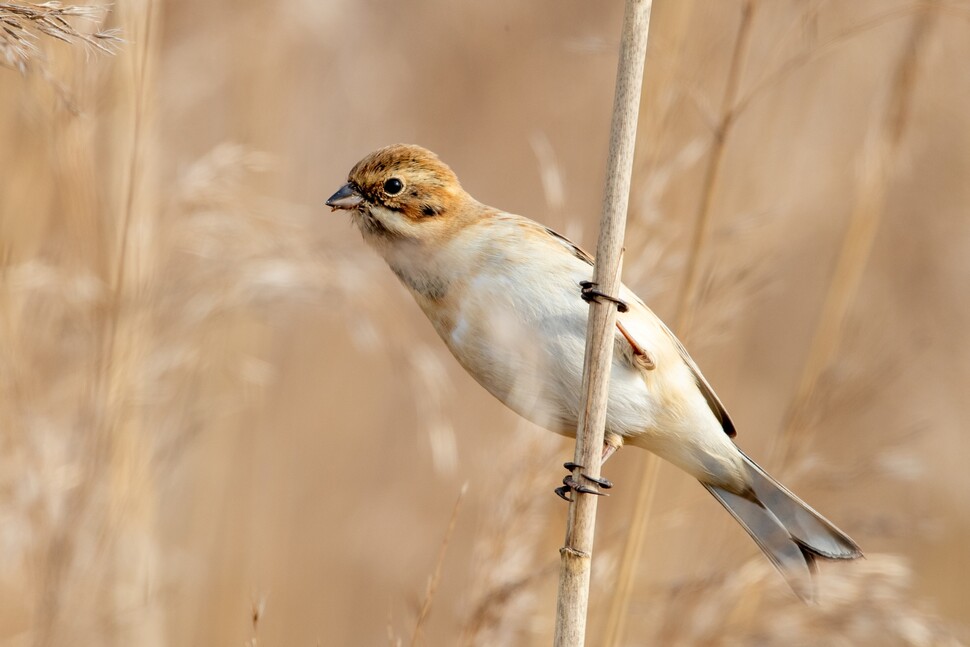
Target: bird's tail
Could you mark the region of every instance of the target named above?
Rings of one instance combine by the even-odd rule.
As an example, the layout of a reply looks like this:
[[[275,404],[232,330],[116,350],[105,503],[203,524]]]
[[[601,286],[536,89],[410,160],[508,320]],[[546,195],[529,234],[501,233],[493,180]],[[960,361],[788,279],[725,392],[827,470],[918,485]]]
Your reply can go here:
[[[715,485],[703,484],[739,522],[786,579],[796,594],[805,601],[815,598],[812,577],[815,571],[815,557],[833,559],[854,559],[863,555],[859,546],[843,532],[774,479],[752,460],[742,454],[750,477],[751,491],[742,495]]]

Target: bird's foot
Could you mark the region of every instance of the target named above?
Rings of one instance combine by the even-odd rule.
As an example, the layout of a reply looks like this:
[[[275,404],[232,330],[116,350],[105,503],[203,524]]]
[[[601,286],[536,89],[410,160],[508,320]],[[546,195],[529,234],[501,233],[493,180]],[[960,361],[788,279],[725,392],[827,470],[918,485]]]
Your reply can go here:
[[[591,281],[582,281],[578,284],[581,286],[581,297],[585,302],[590,302],[602,299],[615,303],[619,312],[623,313],[628,311],[628,305],[622,300],[604,293],[596,289],[598,284]]]
[[[574,501],[567,494],[572,491],[600,496],[608,496],[608,494],[600,491],[596,488],[586,484],[577,479],[572,473],[569,473],[562,481],[563,485],[555,489],[555,493],[561,498],[567,501]],[[580,479],[605,489],[610,489],[614,485],[610,481],[604,478],[592,477],[581,472],[579,474]],[[572,462],[568,462],[563,465],[570,472],[576,469],[584,469],[582,466]]]
[[[598,477],[594,477],[581,473],[580,476],[584,479],[595,484],[604,489],[609,489],[613,487],[612,482],[607,479]],[[562,466],[571,472],[577,468],[581,470],[585,468],[584,467],[573,462],[567,462]]]

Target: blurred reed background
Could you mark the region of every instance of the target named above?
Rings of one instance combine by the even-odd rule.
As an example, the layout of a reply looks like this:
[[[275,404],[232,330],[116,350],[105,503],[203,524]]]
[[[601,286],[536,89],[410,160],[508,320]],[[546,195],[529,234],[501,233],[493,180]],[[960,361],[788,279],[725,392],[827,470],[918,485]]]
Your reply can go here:
[[[538,219],[592,249],[598,220],[622,4],[551,0],[522,3],[123,0],[94,16],[64,17],[75,33],[37,34],[34,50],[22,48],[31,21],[1,2],[0,154],[0,645],[547,645],[551,638],[556,578],[566,507],[552,494],[573,445],[517,419],[463,373],[394,278],[341,215],[322,206],[355,161],[376,147],[402,140],[436,150],[481,201]],[[663,465],[648,514],[634,510],[646,455],[627,449],[606,466],[615,493],[600,506],[589,644],[613,631],[621,645],[952,645],[968,639],[970,350],[970,2],[737,0],[657,2],[654,7],[624,279],[681,333],[736,420],[740,446],[863,544],[866,561],[821,565],[821,606],[801,605],[739,528],[694,481]],[[613,598],[630,525],[645,529],[628,597]],[[451,513],[464,483],[464,506]]]

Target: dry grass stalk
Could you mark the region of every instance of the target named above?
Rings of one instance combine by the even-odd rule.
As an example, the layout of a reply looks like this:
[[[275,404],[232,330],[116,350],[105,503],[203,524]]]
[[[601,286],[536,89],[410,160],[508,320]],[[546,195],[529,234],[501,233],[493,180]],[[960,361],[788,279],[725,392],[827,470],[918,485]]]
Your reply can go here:
[[[424,624],[430,613],[433,601],[438,588],[447,551],[468,486],[466,482],[461,489],[453,509],[446,532],[438,552],[432,576],[429,580],[425,596],[422,602],[411,638],[409,643],[410,647],[415,647],[419,642]]]
[[[152,42],[152,24],[154,9],[154,0],[147,0],[144,13],[141,37],[142,46],[139,48],[134,70],[132,116],[132,134],[125,199],[119,236],[120,242],[119,249],[116,255],[116,267],[112,279],[116,309],[125,283],[125,275],[128,264],[128,253],[132,220],[136,196],[141,178],[144,138],[145,102],[148,89],[147,78]]]
[[[627,207],[629,200],[644,64],[646,56],[651,4],[642,0],[627,0],[624,10],[619,63],[617,69],[606,186],[592,281],[608,294],[619,292]],[[583,396],[576,439],[575,462],[583,472],[595,478],[599,476],[609,390],[609,374],[613,358],[613,331],[616,324],[616,308],[612,303],[594,301],[590,306],[586,337],[586,354],[583,371]],[[582,645],[586,638],[586,615],[589,602],[589,581],[596,521],[596,495],[575,492],[570,504],[565,543],[560,552],[562,560],[559,573],[559,598],[556,608],[556,629],[554,644],[558,647]]]
[[[607,619],[603,643],[607,647],[619,645],[623,639],[633,586],[638,569],[647,527],[653,511],[653,504],[658,474],[661,463],[660,459],[651,453],[642,460],[642,468],[638,478],[639,485],[634,503],[633,513],[624,542],[623,549],[616,572],[616,578]]]
[[[37,44],[40,34],[70,44],[81,44],[101,52],[113,54],[122,41],[119,30],[113,29],[88,31],[78,30],[69,20],[77,18],[95,23],[101,20],[106,10],[96,6],[65,6],[57,2],[34,3],[16,2],[0,2],[0,64],[26,73],[30,62],[41,53]]]
[[[114,254],[113,273],[105,278],[111,287],[101,345],[102,353],[93,396],[100,402],[106,415],[101,423],[111,474],[112,517],[110,522],[119,528],[111,536],[140,532],[153,537],[157,505],[154,479],[148,477],[154,457],[152,443],[144,428],[144,419],[139,410],[132,411],[115,401],[118,394],[125,393],[127,381],[138,372],[140,363],[151,353],[150,333],[154,326],[149,312],[142,308],[128,311],[138,294],[149,289],[158,260],[156,245],[143,245],[136,248],[130,241],[136,203],[146,180],[142,160],[146,137],[146,122],[149,118],[146,96],[150,82],[148,77],[149,61],[156,55],[152,43],[153,1],[148,0],[142,19],[140,43],[130,84],[132,112],[128,170],[123,211],[117,221],[119,242],[111,247]],[[148,227],[154,213],[140,213],[141,225]],[[154,557],[149,555],[146,559],[153,563]]]
[[[771,455],[783,465],[789,465],[802,443],[820,381],[838,352],[845,318],[857,291],[868,261],[885,207],[887,194],[903,137],[910,117],[918,68],[935,12],[933,5],[928,5],[916,17],[889,84],[879,119],[872,120],[873,127],[867,135],[862,153],[861,170],[856,196],[841,248],[798,385],[788,409],[782,430],[776,438]]]
[[[690,245],[689,258],[678,294],[678,301],[675,318],[677,324],[676,331],[686,342],[692,327],[698,293],[701,285],[703,260],[710,240],[710,233],[713,219],[711,215],[714,199],[717,192],[726,146],[737,114],[734,107],[738,94],[741,76],[750,43],[754,13],[756,5],[755,0],[745,0],[742,9],[721,107],[721,117],[713,133],[714,139],[700,189],[700,198],[694,220],[693,237]]]
[[[838,47],[851,42],[854,38],[874,29],[927,10],[927,2],[916,2],[896,7],[841,30],[820,42],[786,60],[768,73],[761,79],[753,83],[749,91],[739,99],[733,110],[737,116],[741,114],[764,92],[780,83],[790,74],[811,62],[831,52]],[[813,13],[817,12],[817,6],[809,9]],[[930,2],[939,2],[939,0],[926,0]]]
[[[743,5],[722,104],[721,119],[714,132],[714,141],[705,170],[688,258],[680,290],[675,318],[676,324],[675,330],[684,342],[688,341],[702,275],[701,269],[706,258],[712,220],[712,208],[728,139],[734,120],[735,113],[733,109],[738,93],[742,70],[749,46],[755,6],[754,0],[747,0]],[[618,571],[619,580],[611,602],[604,645],[617,645],[622,639],[632,588],[632,582],[638,569],[646,528],[649,523],[653,496],[660,467],[660,459],[651,453],[642,462],[642,470],[638,480],[639,486]]]
[[[627,0],[625,6],[607,165],[607,178],[593,280],[607,294],[617,294],[619,290],[623,240],[630,189],[640,100],[652,2],[640,0]],[[577,435],[575,462],[583,472],[593,477],[599,477],[606,420],[610,367],[612,363],[613,337],[617,312],[612,302],[595,302],[591,304],[587,330],[583,382],[583,393]],[[557,647],[584,645],[589,592],[591,559],[595,526],[596,496],[576,492],[570,505],[565,543],[561,551],[561,563],[554,643]]]
[[[548,469],[561,451],[561,441],[535,428],[525,421],[520,421],[513,433],[523,437],[531,436],[530,440],[510,444],[496,460],[496,464],[509,465],[508,478],[516,484],[488,506],[487,515],[479,524],[483,531],[477,532],[472,561],[476,565],[467,588],[470,592],[470,610],[466,616],[458,643],[464,647],[481,647],[526,644],[535,630],[535,619],[546,617],[538,610],[541,603],[536,589],[558,570],[558,561],[548,558],[544,538],[556,511],[548,505],[548,498],[536,495],[548,486]]]
[[[70,379],[57,379],[56,384],[73,403],[73,416],[58,421],[64,428],[47,431],[44,436],[61,436],[73,448],[70,457],[78,481],[64,493],[65,514],[51,524],[50,540],[37,552],[44,576],[37,595],[34,637],[36,644],[56,644],[80,615],[77,611],[111,594],[122,600],[131,591],[122,585],[110,592],[104,582],[115,579],[119,569],[127,570],[125,585],[146,588],[145,578],[155,558],[153,493],[146,437],[139,432],[131,409],[122,405],[144,347],[139,347],[141,319],[134,319],[117,335],[116,319],[112,318],[110,339],[123,338],[120,343],[111,342],[111,356],[104,352],[109,345],[101,317],[105,311],[104,275],[89,269],[103,265],[104,247],[91,243],[92,228],[80,227],[70,242],[81,265],[67,268],[50,263],[48,268],[58,274],[69,270],[93,286],[88,297],[74,303],[73,321],[82,322],[83,332],[73,344],[58,340],[50,353],[70,351],[60,356],[63,367],[71,366],[87,379],[73,384]],[[88,224],[104,218],[105,203],[90,168],[78,168],[95,159],[95,141],[91,131],[80,126],[81,110],[67,112],[56,122],[58,152],[68,153],[55,164],[56,172],[66,178],[64,194],[73,209],[65,220]],[[73,16],[92,19],[100,13],[96,8],[4,3],[0,6],[0,26],[4,26],[4,38],[31,38],[31,30],[74,44],[88,44],[106,52],[117,39],[114,31],[86,34],[75,30],[66,19]],[[46,300],[46,310],[36,302],[21,309],[19,315],[33,317],[32,339],[44,336],[43,326],[66,314],[55,300]],[[83,574],[78,571],[79,555],[96,554],[103,564],[88,596],[69,596]],[[36,393],[18,423],[25,424],[52,403]],[[82,537],[76,529],[94,521],[100,531],[94,536]],[[77,178],[92,179],[77,196],[69,189],[78,187]],[[26,57],[14,65],[23,71],[28,67]],[[45,79],[61,85],[47,70],[42,70]],[[43,372],[41,367],[30,367],[30,371]]]

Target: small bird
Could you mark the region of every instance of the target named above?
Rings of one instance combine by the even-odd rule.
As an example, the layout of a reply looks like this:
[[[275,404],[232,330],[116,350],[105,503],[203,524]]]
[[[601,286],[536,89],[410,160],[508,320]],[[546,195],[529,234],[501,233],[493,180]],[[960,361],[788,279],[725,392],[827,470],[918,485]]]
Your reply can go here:
[[[611,371],[603,461],[625,443],[651,451],[695,477],[735,517],[802,599],[814,598],[815,558],[852,559],[863,555],[854,541],[765,472],[734,444],[735,427],[725,408],[681,343],[658,317],[624,285],[616,297],[599,293],[591,282],[593,258],[569,240],[537,222],[481,204],[463,189],[454,172],[432,152],[416,145],[397,144],[380,149],[364,157],[351,169],[347,182],[325,202],[334,210],[347,210],[367,243],[377,250],[417,302],[455,358],[485,389],[520,415],[559,434],[575,438],[579,411],[589,299],[608,298],[619,306]],[[566,499],[570,490],[593,493],[612,485],[606,480],[581,476],[585,484],[568,475],[558,493]]]

